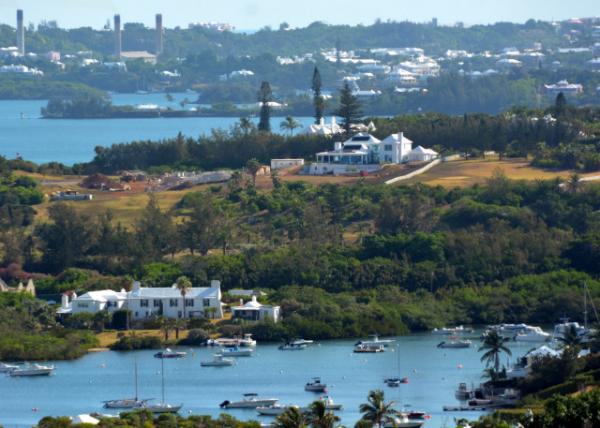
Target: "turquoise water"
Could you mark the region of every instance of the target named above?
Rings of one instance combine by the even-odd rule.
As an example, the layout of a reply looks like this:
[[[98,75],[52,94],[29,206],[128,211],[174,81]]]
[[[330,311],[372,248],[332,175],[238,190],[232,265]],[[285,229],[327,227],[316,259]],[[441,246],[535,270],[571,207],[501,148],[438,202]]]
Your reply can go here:
[[[211,118],[104,119],[86,120],[40,120],[40,109],[46,105],[47,101],[22,101],[0,100],[0,155],[13,158],[19,153],[23,158],[39,163],[54,161],[70,164],[89,161],[94,157],[94,147],[139,140],[155,140],[177,136],[178,132],[194,137],[209,133],[214,128],[228,128],[239,119],[221,117]],[[114,104],[157,104],[179,108],[179,102],[185,98],[193,100],[197,97],[194,93],[173,93],[174,101],[169,104],[164,94],[113,94]],[[282,117],[272,117],[272,126],[274,131],[278,131]],[[304,125],[311,123],[313,118],[296,118]]]
[[[339,413],[344,424],[351,426],[360,416],[358,409],[370,390],[380,388],[385,391],[387,399],[401,403],[396,407],[426,411],[433,416],[426,427],[452,426],[453,417],[479,417],[478,413],[448,413],[442,411],[443,405],[457,404],[453,394],[459,382],[480,383],[482,364],[475,346],[469,349],[444,350],[435,348],[442,338],[428,334],[401,336],[393,349],[381,354],[352,354],[354,341],[330,341],[315,345],[303,351],[287,352],[278,350],[276,345],[257,345],[255,357],[237,359],[237,365],[232,367],[200,367],[200,361],[210,359],[215,349],[207,348],[183,349],[191,353],[186,358],[178,360],[165,360],[166,400],[173,404],[183,403],[181,414],[209,414],[215,416],[222,412],[218,405],[225,400],[237,400],[245,393],[254,392],[266,397],[279,398],[282,404],[308,405],[318,395],[304,391],[303,386],[311,377],[320,376],[329,386],[329,393],[336,402],[344,405],[344,410]],[[127,353],[111,352],[92,353],[76,361],[52,363],[58,368],[49,378],[13,378],[0,376],[0,424],[7,428],[29,426],[48,414],[69,416],[103,410],[100,403],[104,400],[129,397],[133,395],[133,374],[134,360],[138,361],[140,397],[160,399],[160,360],[151,357],[155,351],[139,351]],[[384,385],[383,378],[398,374],[398,355],[400,355],[400,375],[409,377],[409,383],[396,388],[389,388]],[[241,419],[256,419],[266,422],[269,418],[259,418],[254,410],[228,410],[231,414]],[[512,344],[514,357],[525,354],[531,344]]]

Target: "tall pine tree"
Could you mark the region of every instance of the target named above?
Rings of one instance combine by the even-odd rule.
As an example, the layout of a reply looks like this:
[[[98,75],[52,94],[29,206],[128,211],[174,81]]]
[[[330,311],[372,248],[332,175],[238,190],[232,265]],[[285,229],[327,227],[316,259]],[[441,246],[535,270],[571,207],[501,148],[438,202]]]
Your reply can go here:
[[[316,124],[319,124],[324,114],[325,103],[323,98],[321,89],[322,85],[321,75],[317,67],[315,66],[312,79],[313,103],[315,111],[314,115]]]
[[[357,97],[353,94],[348,82],[345,82],[340,91],[340,104],[338,110],[334,113],[338,116],[342,118],[342,125],[345,130],[346,134],[349,134],[351,130],[351,125],[359,122],[362,116],[362,112],[360,102]]]
[[[260,118],[258,126],[258,131],[271,132],[270,120],[271,112],[269,103],[272,101],[272,90],[269,83],[263,80],[258,95],[258,99],[261,104],[260,114]]]

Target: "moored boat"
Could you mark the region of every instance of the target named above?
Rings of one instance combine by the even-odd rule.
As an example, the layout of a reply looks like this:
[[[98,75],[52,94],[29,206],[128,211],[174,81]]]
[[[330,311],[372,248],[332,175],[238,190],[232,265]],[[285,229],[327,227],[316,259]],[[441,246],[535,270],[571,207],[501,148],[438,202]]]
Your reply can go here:
[[[469,340],[462,340],[455,338],[449,341],[444,341],[438,344],[437,346],[438,348],[451,349],[457,349],[468,348],[471,346],[472,342]]]
[[[386,347],[390,345],[396,341],[393,339],[381,339],[376,335],[371,335],[368,340],[362,340],[357,342],[355,346],[361,345],[377,347],[381,346]]]
[[[9,363],[0,362],[0,373],[7,373],[17,369],[19,369],[20,366],[16,365],[8,364]]]
[[[167,348],[163,351],[161,351],[154,354],[155,359],[156,358],[165,359],[169,359],[184,358],[187,354],[186,352],[180,351],[174,351],[169,348]]]
[[[149,400],[150,399],[140,400],[136,398],[129,399],[122,399],[110,400],[104,401],[103,407],[107,409],[131,409],[144,408]]]
[[[143,406],[142,409],[148,410],[154,414],[158,414],[177,413],[182,408],[182,404],[177,405],[173,405],[166,403],[159,403],[157,404],[151,404]]]
[[[224,356],[227,357],[249,357],[253,355],[254,351],[253,349],[242,349],[238,347],[234,347],[230,348],[226,348],[222,349],[220,353]]]
[[[258,407],[266,407],[271,406],[278,402],[278,398],[259,398],[257,394],[253,393],[244,394],[243,399],[239,401],[231,401],[227,400],[221,403],[219,407],[230,409],[230,408],[251,409],[255,409]]]
[[[303,350],[307,348],[307,344],[295,344],[291,342],[288,342],[283,345],[281,345],[277,348],[280,350],[289,351]]]
[[[242,347],[253,347],[257,345],[257,341],[252,338],[252,334],[248,333],[244,334],[243,338],[238,340],[238,345]]]
[[[55,366],[46,366],[38,364],[32,364],[17,368],[8,372],[10,376],[15,377],[43,376],[47,376],[51,374],[55,370]]]
[[[385,349],[383,345],[376,345],[370,346],[363,344],[359,344],[354,347],[354,351],[352,352],[359,353],[378,353],[385,352]]]
[[[419,428],[423,426],[424,422],[416,420],[411,420],[405,415],[399,415],[394,417],[383,425],[386,428]]]
[[[402,384],[408,384],[409,382],[408,378],[404,377],[405,378],[391,377],[393,378],[388,378],[384,379],[384,382],[390,387],[398,387]]]
[[[321,382],[320,378],[316,377],[311,381],[306,383],[304,387],[305,390],[311,392],[315,392],[322,393],[326,392],[327,388],[327,385]]]
[[[299,407],[295,405],[288,405],[272,404],[274,405],[257,407],[256,409],[259,415],[264,416],[279,416],[287,410],[292,407]]]
[[[550,339],[550,334],[545,332],[539,327],[530,327],[524,331],[518,333],[514,337],[514,341],[527,342],[536,342],[545,341]]]
[[[214,354],[212,360],[206,361],[201,361],[200,365],[203,367],[220,367],[231,366],[234,364],[234,360],[230,358],[226,358],[221,354]]]

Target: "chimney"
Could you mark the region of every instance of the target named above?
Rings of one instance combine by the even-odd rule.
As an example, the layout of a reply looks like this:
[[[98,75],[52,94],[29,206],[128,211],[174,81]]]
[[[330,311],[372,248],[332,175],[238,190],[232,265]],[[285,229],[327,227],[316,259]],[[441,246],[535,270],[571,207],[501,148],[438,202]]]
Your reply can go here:
[[[114,49],[114,53],[117,58],[121,57],[122,42],[121,37],[121,19],[119,14],[115,14],[117,15],[114,15],[114,31],[115,39],[114,41],[115,45]]]
[[[25,39],[23,19],[23,10],[19,9],[17,11],[17,46],[19,54],[23,56],[25,55]]]
[[[69,297],[67,293],[63,293],[61,297],[61,308],[66,309],[69,307]]]
[[[160,55],[163,51],[163,25],[162,14],[156,14],[155,19],[155,32],[156,30],[155,52],[156,56]]]

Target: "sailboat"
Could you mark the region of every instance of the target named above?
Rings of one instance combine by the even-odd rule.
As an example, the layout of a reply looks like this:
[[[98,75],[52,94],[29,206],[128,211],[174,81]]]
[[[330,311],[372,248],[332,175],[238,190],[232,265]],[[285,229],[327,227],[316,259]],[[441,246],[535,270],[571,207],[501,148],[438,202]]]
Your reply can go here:
[[[150,399],[146,399],[142,400],[138,399],[138,373],[137,358],[134,364],[134,376],[135,394],[134,398],[119,399],[113,400],[104,401],[104,408],[111,409],[132,409],[141,408],[145,406]]]
[[[164,368],[164,359],[161,358],[161,386],[162,398],[161,403],[155,404],[146,404],[142,407],[156,414],[173,413],[177,413],[181,408],[183,404],[176,405],[172,405],[165,402],[165,391]]]
[[[399,384],[404,384],[408,383],[408,378],[392,377],[391,377],[384,379],[384,381],[388,387],[398,387],[401,385]],[[399,375],[400,373],[400,358],[399,345],[398,343],[397,356],[397,371]]]

